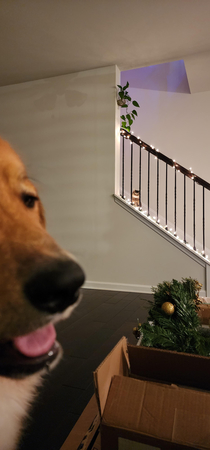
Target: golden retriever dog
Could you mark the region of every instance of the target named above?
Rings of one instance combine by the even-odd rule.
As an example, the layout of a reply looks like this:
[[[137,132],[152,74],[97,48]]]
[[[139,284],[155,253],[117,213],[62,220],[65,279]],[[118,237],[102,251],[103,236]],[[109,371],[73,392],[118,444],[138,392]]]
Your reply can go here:
[[[0,138],[0,450],[14,450],[17,446],[27,413],[36,391],[36,387],[41,383],[42,376],[46,370],[55,366],[62,354],[61,346],[56,340],[56,334],[54,326],[56,322],[69,316],[81,296],[79,290],[84,281],[84,272],[72,256],[63,251],[46,231],[44,212],[36,189],[27,176],[25,168],[21,160],[8,143]]]

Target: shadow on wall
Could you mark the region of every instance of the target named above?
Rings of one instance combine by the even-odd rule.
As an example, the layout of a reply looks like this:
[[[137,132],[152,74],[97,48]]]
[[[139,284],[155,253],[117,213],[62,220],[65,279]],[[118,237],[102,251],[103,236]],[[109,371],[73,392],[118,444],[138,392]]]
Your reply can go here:
[[[46,94],[45,94],[36,100],[34,102],[35,107],[40,111],[52,110],[55,108],[57,99],[60,96],[64,96],[66,105],[69,107],[82,106],[86,100],[87,94],[80,92],[76,90],[68,89],[71,81],[71,77],[76,78],[76,74],[72,74],[72,76],[68,75],[65,83],[65,77],[57,77],[43,81],[46,85]]]

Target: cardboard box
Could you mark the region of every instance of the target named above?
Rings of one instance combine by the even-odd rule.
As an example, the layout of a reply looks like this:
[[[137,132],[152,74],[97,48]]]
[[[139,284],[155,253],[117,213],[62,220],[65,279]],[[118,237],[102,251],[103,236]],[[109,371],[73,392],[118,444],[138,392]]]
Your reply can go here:
[[[177,449],[210,449],[210,393],[201,390],[205,389],[210,390],[210,358],[150,348],[127,345],[126,338],[122,338],[112,351],[94,373],[94,380],[101,421],[100,429],[101,433],[101,450],[147,450],[162,449],[166,450]]]
[[[210,304],[201,304],[198,311],[198,315],[200,319],[202,325],[206,325],[210,326]]]
[[[99,427],[100,422],[97,404],[96,399],[94,395],[89,402],[63,444],[60,450],[76,450],[80,449],[85,450],[101,450],[100,444]]]

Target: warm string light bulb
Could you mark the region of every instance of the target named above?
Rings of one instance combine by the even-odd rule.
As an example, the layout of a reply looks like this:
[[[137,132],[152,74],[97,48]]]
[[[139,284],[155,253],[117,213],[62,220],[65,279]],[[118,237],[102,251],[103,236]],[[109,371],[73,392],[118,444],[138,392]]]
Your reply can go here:
[[[203,258],[207,260],[209,255],[205,255],[205,250],[199,251],[197,247],[196,249],[188,243],[187,243],[178,236],[176,232],[173,233],[173,229],[171,227],[169,230],[167,225],[163,226],[160,224],[160,220],[158,219],[154,216],[152,217],[149,215],[147,210],[143,211],[142,207],[136,206],[132,203],[130,199],[126,199],[126,197],[123,197],[126,202],[128,203],[140,213],[146,215],[148,219],[170,234],[177,240],[182,244],[186,246],[191,250],[203,257]],[[125,138],[130,139],[131,137],[134,133],[133,131],[129,133],[128,131],[122,130],[120,132]],[[173,163],[172,167],[174,170],[175,168],[178,173],[181,172],[184,174],[180,168],[180,165],[176,163],[176,159],[173,159]],[[197,177],[196,176],[193,172],[192,168],[190,166],[189,171],[189,175],[188,176],[191,174],[190,178],[193,180]],[[159,149],[154,149],[156,148],[152,145],[148,146],[149,145],[146,145],[146,149],[150,150],[149,149],[149,147],[159,153]],[[143,144],[139,136],[137,138],[139,142],[139,144]],[[154,159],[157,160],[157,156],[154,155]],[[145,150],[145,147],[145,146],[140,147]],[[132,142],[129,143],[132,144]]]

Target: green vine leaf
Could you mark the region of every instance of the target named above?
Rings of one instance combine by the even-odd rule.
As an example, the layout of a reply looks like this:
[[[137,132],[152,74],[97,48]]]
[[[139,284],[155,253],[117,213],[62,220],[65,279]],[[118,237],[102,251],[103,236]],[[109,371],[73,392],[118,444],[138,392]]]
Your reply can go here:
[[[137,101],[131,99],[127,89],[129,87],[129,83],[128,80],[124,87],[120,86],[122,85],[117,85],[118,89],[118,101],[121,100],[126,101],[126,104],[122,105],[123,106],[119,105],[123,108],[126,108],[127,115],[121,115],[122,122],[121,126],[127,129],[130,133],[131,126],[138,115],[136,109],[134,109],[130,112],[128,109],[130,102],[136,107],[140,107]]]
[[[125,86],[124,85],[123,90],[126,90],[129,86],[129,82],[127,82]]]

